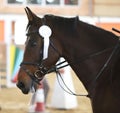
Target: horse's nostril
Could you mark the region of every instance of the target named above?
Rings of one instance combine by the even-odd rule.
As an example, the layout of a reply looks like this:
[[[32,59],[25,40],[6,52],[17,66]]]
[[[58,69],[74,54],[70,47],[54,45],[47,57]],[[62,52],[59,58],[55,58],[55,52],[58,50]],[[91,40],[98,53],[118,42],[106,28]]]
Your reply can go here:
[[[21,88],[20,89],[25,87],[24,83],[20,82],[18,82],[17,87]]]

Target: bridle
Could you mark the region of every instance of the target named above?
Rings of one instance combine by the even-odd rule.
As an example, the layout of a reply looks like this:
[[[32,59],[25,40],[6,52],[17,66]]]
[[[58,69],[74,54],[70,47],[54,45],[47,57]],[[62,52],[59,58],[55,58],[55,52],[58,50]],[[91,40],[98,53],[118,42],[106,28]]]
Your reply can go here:
[[[23,69],[26,74],[27,72],[27,74],[32,80],[38,84],[40,84],[40,82],[43,78],[43,76],[49,73],[57,71],[56,70],[55,66],[53,69],[53,67],[49,69],[44,66],[43,61],[44,61],[43,56],[43,52],[44,48],[42,44],[42,49],[40,50],[40,54],[39,55],[41,56],[39,62],[25,62],[25,61],[20,64],[21,69]],[[26,33],[26,36],[29,36],[33,34],[39,34],[40,36],[41,39],[42,37],[42,41],[44,44],[44,39],[41,35],[38,30],[34,30],[28,33]],[[33,73],[28,69],[24,66],[29,65],[36,67],[37,67],[37,70]],[[52,42],[53,41],[50,41],[50,45],[55,52],[57,52],[58,55],[61,56],[60,53],[56,48]],[[46,18],[45,17],[41,19],[42,23],[42,27],[44,25],[46,25]],[[41,76],[39,76],[40,73]],[[28,26],[27,27],[28,29]]]
[[[43,60],[39,60],[41,61],[36,63],[34,62],[22,62],[20,65],[21,69],[23,69],[32,80],[38,84],[40,84],[41,79],[42,81],[43,76],[47,74],[52,72],[56,72],[57,69],[56,66],[54,66],[49,69],[48,69],[44,66],[42,62],[43,62]],[[28,69],[24,66],[27,65],[29,65],[37,67],[38,69],[33,73]],[[60,56],[60,54],[57,49],[56,49],[51,41],[50,40],[50,45]],[[40,56],[43,56],[43,50],[42,50],[41,49]],[[41,78],[39,75],[40,73],[42,76]],[[43,49],[43,46],[42,48]]]
[[[104,70],[105,70],[109,63],[111,59],[120,45],[118,40],[118,43],[113,47],[108,48],[103,50],[97,51],[99,52],[94,52],[79,58],[79,59],[73,62],[69,63],[66,64],[67,61],[66,60],[57,64],[53,66],[49,69],[48,69],[44,66],[42,62],[43,62],[43,58],[40,62],[34,63],[36,62],[23,62],[20,64],[21,68],[21,70],[22,68],[32,80],[32,81],[38,83],[36,84],[40,84],[40,81],[43,79],[44,75],[45,75],[52,72],[56,72],[56,74],[59,74],[61,79],[66,87],[69,91],[69,92],[67,91],[60,85],[65,91],[73,95],[80,96],[89,96],[87,95],[81,95],[73,93],[66,85],[64,82],[64,81],[61,77],[59,70],[60,69],[70,65],[80,63],[86,60],[94,57],[104,53],[110,50],[111,49],[113,49],[110,55],[107,60],[104,64],[102,68],[100,70],[96,76],[95,80],[93,80],[93,82],[97,82],[96,81],[102,74]],[[27,65],[29,65],[37,67],[38,69],[33,73],[28,69],[24,66]],[[60,56],[61,56],[59,51],[58,50],[50,40],[50,45],[59,55]],[[29,33],[26,34],[29,35],[30,35],[34,33],[38,33],[38,31],[33,31]],[[43,56],[43,46],[40,53],[40,56]],[[44,42],[43,38],[42,39]],[[40,74],[41,76],[38,75]]]

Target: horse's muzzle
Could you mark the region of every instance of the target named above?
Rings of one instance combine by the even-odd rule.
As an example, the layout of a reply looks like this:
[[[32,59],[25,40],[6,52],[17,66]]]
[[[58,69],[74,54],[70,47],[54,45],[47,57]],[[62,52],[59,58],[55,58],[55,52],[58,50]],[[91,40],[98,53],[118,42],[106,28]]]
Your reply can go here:
[[[25,87],[25,84],[23,82],[19,82],[18,81],[17,86],[24,94],[28,94],[30,89],[30,88]]]

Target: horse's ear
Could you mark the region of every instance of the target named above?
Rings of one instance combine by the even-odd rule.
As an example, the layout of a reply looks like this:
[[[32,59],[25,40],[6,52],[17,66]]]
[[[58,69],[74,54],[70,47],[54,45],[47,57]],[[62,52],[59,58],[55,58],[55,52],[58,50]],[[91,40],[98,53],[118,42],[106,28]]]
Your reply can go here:
[[[25,11],[27,15],[27,17],[29,21],[33,21],[37,16],[27,7],[26,6]]]

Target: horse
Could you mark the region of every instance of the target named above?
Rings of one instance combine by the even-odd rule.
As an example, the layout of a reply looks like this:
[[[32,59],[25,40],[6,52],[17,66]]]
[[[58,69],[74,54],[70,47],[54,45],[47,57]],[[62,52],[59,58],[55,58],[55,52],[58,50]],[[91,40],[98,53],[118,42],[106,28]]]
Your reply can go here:
[[[26,28],[27,34],[26,32],[27,38],[25,44],[25,49],[23,59],[20,65],[20,68],[18,74],[18,78],[17,87],[21,89],[24,94],[28,94],[30,90],[34,88],[36,90],[38,84],[40,84],[42,80],[47,73],[54,72],[58,72],[59,69],[56,64],[58,60],[62,57],[65,59],[74,71],[79,79],[83,84],[88,93],[88,97],[91,101],[93,113],[120,113],[120,70],[120,46],[119,37],[113,33],[93,25],[87,23],[82,21],[77,17],[73,17],[69,18],[58,16],[48,14],[41,17],[37,16],[34,12],[32,12],[30,8],[26,7],[25,10],[28,20],[28,24]]]

